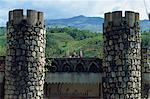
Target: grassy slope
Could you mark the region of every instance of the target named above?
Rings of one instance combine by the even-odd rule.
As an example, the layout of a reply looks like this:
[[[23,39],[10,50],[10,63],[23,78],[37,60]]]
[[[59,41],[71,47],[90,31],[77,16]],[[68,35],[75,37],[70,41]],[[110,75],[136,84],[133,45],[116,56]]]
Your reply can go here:
[[[48,56],[57,57],[61,57],[65,56],[67,52],[71,53],[75,51],[76,51],[78,54],[80,50],[83,50],[86,57],[97,57],[98,50],[102,47],[102,35],[100,34],[96,36],[89,38],[81,40],[76,40],[71,37],[71,36],[66,33],[51,33],[47,34],[47,46],[46,50],[48,54],[46,55]],[[52,50],[54,51],[51,51]]]
[[[0,36],[0,55],[2,56],[6,54],[6,36]]]
[[[97,57],[97,53],[101,52],[99,51],[98,51],[102,46],[102,36],[103,35],[99,34],[93,37],[84,39],[82,40],[75,40],[73,37],[66,33],[47,33],[46,44],[46,56],[49,57],[61,57],[65,56],[68,51],[71,53],[75,51],[76,51],[78,54],[80,50],[83,50],[83,54],[84,53],[86,57]],[[4,35],[0,35],[0,55],[5,55],[6,53],[6,36]]]
[[[101,57],[102,52],[102,48],[103,44],[102,43],[103,41],[102,34],[91,34],[95,36],[87,38],[86,39],[80,40],[75,39],[67,33],[47,33],[46,44],[46,56],[49,57],[62,57],[66,55],[66,53],[70,52],[71,53],[75,51],[76,51],[78,54],[80,50],[82,50],[85,57]],[[5,55],[6,53],[6,36],[2,33],[1,32],[0,39],[0,55]],[[148,42],[149,42],[148,44],[146,43],[145,43],[149,48],[150,44],[149,46],[150,42],[149,41],[150,41],[149,35],[150,35],[149,33],[142,33],[142,40],[146,42]]]

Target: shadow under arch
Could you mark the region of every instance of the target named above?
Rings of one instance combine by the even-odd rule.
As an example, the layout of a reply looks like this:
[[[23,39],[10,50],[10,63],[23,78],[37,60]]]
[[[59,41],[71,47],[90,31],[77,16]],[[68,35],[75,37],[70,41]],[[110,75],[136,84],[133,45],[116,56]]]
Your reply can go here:
[[[91,63],[90,67],[89,68],[89,72],[94,72],[95,73],[99,71],[99,70],[98,66],[94,63]]]
[[[71,70],[71,65],[70,65],[67,63],[65,63],[62,67],[62,72],[70,72]]]
[[[82,63],[78,63],[75,68],[75,71],[80,72],[85,72],[85,69],[83,64]]]

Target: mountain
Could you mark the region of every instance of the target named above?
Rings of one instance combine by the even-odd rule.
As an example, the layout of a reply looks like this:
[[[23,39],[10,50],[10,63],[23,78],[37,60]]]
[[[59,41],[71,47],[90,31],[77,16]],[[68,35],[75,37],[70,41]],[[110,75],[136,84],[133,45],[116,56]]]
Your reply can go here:
[[[81,29],[87,29],[93,32],[102,32],[102,25],[104,21],[104,19],[100,17],[88,17],[81,15],[80,16],[76,16],[71,18],[61,19],[46,19],[45,21],[45,25],[48,27],[53,27],[57,26],[60,27],[64,27],[69,26]],[[148,20],[141,20],[140,22],[140,26],[142,31],[149,30],[150,28],[149,29],[150,25],[150,21]]]
[[[0,35],[4,35],[6,32],[6,28],[4,27],[0,27]]]
[[[53,26],[51,27],[55,26],[58,26],[62,27],[69,26],[81,29],[87,29],[93,32],[101,32],[102,30],[102,23],[104,22],[103,18],[97,17],[86,17],[82,15],[78,16],[77,16],[70,18],[64,19],[60,19],[48,20],[50,19],[46,20],[45,21],[45,25],[48,26]]]
[[[148,20],[141,20],[140,23],[140,27],[142,31],[149,31],[150,29],[150,21]]]

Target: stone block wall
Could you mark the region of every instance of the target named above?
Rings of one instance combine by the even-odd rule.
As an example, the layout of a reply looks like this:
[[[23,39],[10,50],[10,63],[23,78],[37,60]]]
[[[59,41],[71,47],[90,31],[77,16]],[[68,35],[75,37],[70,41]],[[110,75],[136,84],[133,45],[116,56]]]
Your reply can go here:
[[[142,98],[145,99],[149,99],[150,97],[150,65],[148,59],[148,48],[142,48],[141,52],[141,56],[142,60],[141,58],[142,70]]]
[[[0,99],[4,99],[4,82],[0,82]]]
[[[150,73],[150,65],[148,61],[148,48],[142,48],[141,52],[141,56],[142,60],[141,58],[142,66],[142,73]]]
[[[103,69],[103,76],[102,80],[103,84],[103,95],[104,99],[141,99],[141,40],[140,36],[139,19],[139,14],[134,12],[128,11],[125,12],[125,17],[122,16],[122,12],[121,11],[117,11],[115,12],[105,13],[105,18],[103,26],[104,47]]]
[[[21,9],[15,9],[17,10],[10,11],[9,14],[9,20],[7,23],[7,53],[6,57],[5,74],[5,94],[4,98],[7,99],[43,99],[43,95],[44,93],[43,89],[44,83],[45,73],[44,75],[45,69],[44,71],[45,59],[45,34],[43,17],[43,13],[33,10],[27,10],[27,16],[23,15],[23,10]]]

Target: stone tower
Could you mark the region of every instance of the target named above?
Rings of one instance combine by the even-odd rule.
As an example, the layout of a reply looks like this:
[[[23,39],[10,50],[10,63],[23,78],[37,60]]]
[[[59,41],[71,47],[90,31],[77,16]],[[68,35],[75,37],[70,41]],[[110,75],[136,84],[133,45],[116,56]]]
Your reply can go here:
[[[128,11],[125,12],[125,17],[122,17],[122,12],[120,11],[114,11],[116,12],[109,13],[105,13],[105,18],[103,26],[104,46],[104,50],[103,69],[103,76],[102,80],[103,84],[103,95],[104,99],[141,99],[141,41],[140,37],[139,18],[139,14],[134,12]]]
[[[9,14],[9,20],[7,23],[7,53],[6,57],[5,76],[5,94],[4,98],[7,99],[43,99],[43,95],[44,93],[43,88],[44,84],[45,72],[44,68],[45,60],[45,34],[43,17],[43,13],[33,10],[27,10],[27,16],[23,16],[23,10],[21,9],[15,9],[17,10],[10,11]]]

